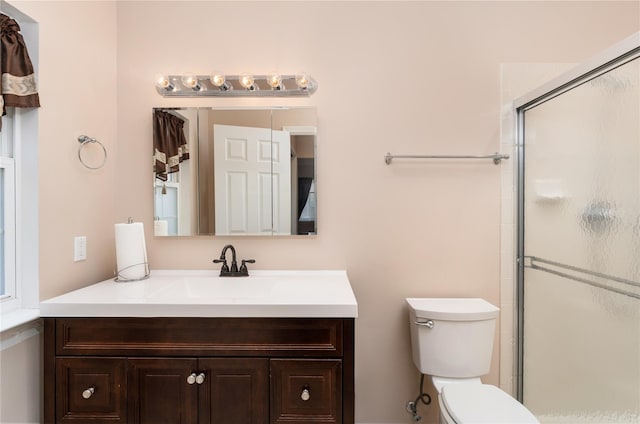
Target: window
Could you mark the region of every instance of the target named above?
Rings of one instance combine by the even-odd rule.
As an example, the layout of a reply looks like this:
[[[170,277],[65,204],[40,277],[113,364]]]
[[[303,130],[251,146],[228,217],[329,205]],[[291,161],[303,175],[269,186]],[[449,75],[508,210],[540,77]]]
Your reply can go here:
[[[37,110],[8,107],[6,116],[2,117],[2,128],[0,132],[0,312],[3,318],[0,322],[0,331],[36,317],[39,299],[38,286],[38,190],[37,185],[38,175],[37,152]]]
[[[3,119],[3,128],[0,134],[0,299],[3,303],[15,300],[17,296],[16,277],[15,271],[16,265],[15,261],[16,243],[15,237],[16,223],[15,219],[16,213],[16,199],[15,170],[13,154],[13,126],[15,121],[13,112],[13,108],[9,108],[8,113]]]
[[[38,317],[39,295],[38,176],[38,108],[7,107],[7,115],[2,118],[2,127],[0,131],[0,332],[31,321]],[[15,18],[20,24],[21,31],[36,73],[38,68],[38,23],[10,5],[1,0],[3,13]]]
[[[0,299],[11,298],[15,297],[16,290],[15,285],[15,180],[13,158],[0,157]]]

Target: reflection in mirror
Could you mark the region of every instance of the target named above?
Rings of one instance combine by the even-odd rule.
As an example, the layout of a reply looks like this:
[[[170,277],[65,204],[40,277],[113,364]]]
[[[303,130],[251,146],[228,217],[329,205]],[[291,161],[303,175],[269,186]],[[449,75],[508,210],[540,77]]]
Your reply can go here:
[[[168,173],[167,182],[161,180],[155,167],[155,195],[156,235],[301,235],[316,234],[317,223],[316,214],[315,154],[317,121],[315,108],[300,108],[252,109],[233,109],[191,108],[169,110],[185,119],[185,132],[189,154],[188,160],[183,160],[176,171]]]
[[[285,135],[285,143],[288,139],[290,147],[289,151],[291,192],[290,214],[284,218],[291,218],[291,234],[317,234],[316,219],[315,161],[316,135],[317,124],[315,108],[298,108],[296,109],[272,109],[272,126],[274,134],[278,132]]]
[[[194,235],[197,230],[196,208],[197,202],[196,195],[197,179],[196,168],[197,158],[197,109],[154,109],[153,114],[154,180],[154,235],[161,236]]]

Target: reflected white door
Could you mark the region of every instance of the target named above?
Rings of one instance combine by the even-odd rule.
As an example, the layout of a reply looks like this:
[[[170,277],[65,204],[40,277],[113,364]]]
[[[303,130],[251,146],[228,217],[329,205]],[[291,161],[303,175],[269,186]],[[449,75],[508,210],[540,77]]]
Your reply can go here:
[[[266,128],[214,125],[215,231],[215,235],[257,235],[290,234],[290,137],[288,132],[276,131]]]

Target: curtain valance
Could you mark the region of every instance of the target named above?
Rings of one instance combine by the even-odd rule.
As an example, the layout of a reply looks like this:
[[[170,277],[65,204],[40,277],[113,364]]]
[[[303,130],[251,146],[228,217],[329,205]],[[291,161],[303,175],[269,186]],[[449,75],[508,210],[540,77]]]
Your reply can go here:
[[[154,169],[157,180],[166,181],[168,174],[179,171],[179,164],[185,160],[189,159],[189,154],[187,142],[184,132],[184,120],[179,117],[164,111],[159,110],[155,110],[153,121]]]
[[[20,28],[17,22],[8,16],[0,13],[0,69],[1,73],[0,86],[0,105],[2,105],[2,116],[6,115],[6,106],[21,107],[40,107],[40,102],[36,87],[34,69],[28,53],[26,45],[22,36],[19,32]]]

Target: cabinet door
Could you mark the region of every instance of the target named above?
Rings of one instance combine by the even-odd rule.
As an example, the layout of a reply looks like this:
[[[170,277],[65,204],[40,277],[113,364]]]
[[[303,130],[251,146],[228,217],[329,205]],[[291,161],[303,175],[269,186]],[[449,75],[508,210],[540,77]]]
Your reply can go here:
[[[272,359],[270,363],[271,371],[271,424],[298,423],[329,423],[342,424],[342,361],[338,359],[317,360],[305,359]]]
[[[267,358],[200,358],[199,363],[199,368],[205,375],[204,382],[199,385],[200,407],[199,424],[267,424],[269,419],[268,409],[269,405],[269,363]]]
[[[116,358],[71,357],[56,359],[56,374],[59,380],[56,389],[56,423],[126,423],[126,407],[125,358]]]
[[[198,388],[194,377],[188,378],[197,371],[197,360],[188,358],[128,358],[127,363],[128,407],[129,424],[197,424]]]

